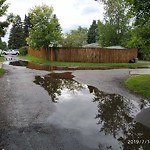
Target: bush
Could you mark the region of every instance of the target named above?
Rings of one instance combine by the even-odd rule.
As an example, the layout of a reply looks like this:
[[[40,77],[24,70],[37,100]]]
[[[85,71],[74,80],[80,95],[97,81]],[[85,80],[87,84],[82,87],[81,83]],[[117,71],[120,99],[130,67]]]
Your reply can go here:
[[[27,51],[28,47],[26,46],[24,47],[23,47],[19,49],[20,55],[23,55],[24,56],[28,54],[28,49]]]

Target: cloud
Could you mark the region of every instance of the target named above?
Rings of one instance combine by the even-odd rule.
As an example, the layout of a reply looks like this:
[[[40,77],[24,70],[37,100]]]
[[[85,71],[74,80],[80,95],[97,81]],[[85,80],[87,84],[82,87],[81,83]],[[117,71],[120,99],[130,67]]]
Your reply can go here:
[[[100,10],[98,9],[96,9],[92,7],[88,7],[84,8],[84,10],[82,11],[82,15],[87,15],[91,14],[100,13]]]
[[[103,12],[102,14],[103,7],[93,0],[7,0],[7,3],[10,3],[9,9],[9,12],[13,12],[14,14],[22,16],[21,17],[23,21],[25,14],[28,14],[29,10],[35,6],[39,5],[46,4],[53,7],[54,8],[54,12],[59,20],[59,22],[64,32],[68,31],[79,26],[88,27],[90,26],[93,20],[95,20],[102,19],[103,17]]]

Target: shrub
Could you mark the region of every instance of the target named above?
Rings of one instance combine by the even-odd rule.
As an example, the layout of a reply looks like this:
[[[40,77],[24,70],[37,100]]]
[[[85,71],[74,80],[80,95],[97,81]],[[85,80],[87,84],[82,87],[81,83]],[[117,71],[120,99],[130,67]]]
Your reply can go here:
[[[24,56],[28,54],[28,50],[26,49],[29,47],[25,46],[19,49],[20,55],[23,55]]]

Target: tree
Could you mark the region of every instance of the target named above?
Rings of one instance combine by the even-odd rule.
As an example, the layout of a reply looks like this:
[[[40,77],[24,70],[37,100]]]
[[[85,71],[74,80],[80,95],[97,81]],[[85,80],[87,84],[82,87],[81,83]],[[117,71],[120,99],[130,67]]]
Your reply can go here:
[[[103,47],[111,46],[114,45],[118,45],[118,41],[116,40],[117,36],[116,30],[115,26],[111,25],[109,22],[103,23],[100,21],[99,20],[98,25],[99,40],[99,44]]]
[[[25,16],[23,24],[23,34],[24,46],[27,46],[27,41],[26,40],[29,36],[29,29],[31,26],[30,20],[29,16],[25,15]]]
[[[6,14],[8,8],[8,4],[5,4],[6,0],[1,0],[0,3],[0,18],[7,15]],[[0,21],[0,38],[4,36],[6,32],[6,28],[8,27],[9,23],[7,19],[4,21]]]
[[[23,27],[21,19],[22,18],[18,15],[17,15],[11,29],[8,43],[8,47],[13,49],[20,48],[23,46],[24,46],[23,35]]]
[[[2,41],[0,38],[0,49],[5,50],[7,49],[7,43]]]
[[[102,46],[123,45],[121,44],[125,42],[123,42],[130,28],[129,24],[130,22],[131,13],[130,12],[130,5],[124,0],[101,0],[99,1],[103,2],[105,11],[104,16],[104,20],[103,27],[101,24],[99,27],[99,33],[103,35],[104,36],[98,35],[102,37],[100,38],[102,40],[103,37],[103,41],[102,43],[106,43],[103,45],[101,43],[100,39],[99,41],[99,42]],[[103,33],[104,32],[106,33]],[[105,41],[106,40],[108,41]]]
[[[150,21],[150,1],[148,0],[125,0],[128,1],[131,5],[132,7],[133,5],[132,10],[134,11],[136,18],[136,24],[140,25],[138,24],[142,25]]]
[[[64,35],[63,39],[62,37],[61,45],[64,47],[80,47],[86,44],[87,38],[88,29],[87,28],[83,28],[80,26],[79,25],[78,29],[72,30],[68,33]]]
[[[58,20],[55,14],[53,14],[53,8],[43,4],[42,6],[36,6],[30,10],[29,15],[30,20],[31,24],[32,27],[29,30],[29,37],[27,38],[27,42],[29,45],[31,47],[35,49],[45,48],[47,51],[49,48],[49,46],[53,45],[53,46],[58,44],[58,42],[61,37],[61,28],[59,24]]]
[[[87,42],[88,44],[97,42],[98,38],[97,40],[98,36],[98,26],[96,22],[96,20],[93,20],[92,24],[89,29],[88,31],[88,35]]]
[[[132,7],[133,12],[135,20],[135,23],[133,24],[133,28],[131,32],[131,36],[128,40],[127,43],[129,47],[133,47],[138,48],[139,54],[139,58],[141,59],[145,59],[150,60],[150,1],[148,0],[136,0],[132,1],[130,0],[126,0],[129,1]]]

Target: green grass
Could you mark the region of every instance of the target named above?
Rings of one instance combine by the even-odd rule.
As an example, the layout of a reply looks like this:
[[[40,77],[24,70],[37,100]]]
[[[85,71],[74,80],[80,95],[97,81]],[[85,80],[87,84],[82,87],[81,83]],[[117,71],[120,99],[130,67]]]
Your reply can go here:
[[[133,76],[129,78],[125,81],[125,84],[128,89],[138,93],[149,99],[150,99],[150,75],[136,75],[138,76]]]
[[[0,68],[0,77],[5,74],[5,70]]]
[[[5,74],[5,70],[1,68],[0,69],[0,77]],[[4,61],[4,57],[0,56],[0,62],[3,62]]]
[[[140,67],[142,68],[150,66],[150,61],[149,63],[145,62],[147,63],[143,62],[133,63],[92,63],[76,62],[63,62],[53,61],[53,62],[40,58],[28,55],[24,56],[18,56],[24,59],[28,60],[36,64],[52,65],[57,66],[73,66],[88,67],[101,67],[116,68],[140,68]]]
[[[0,56],[0,62],[3,62],[4,61],[4,57]]]

